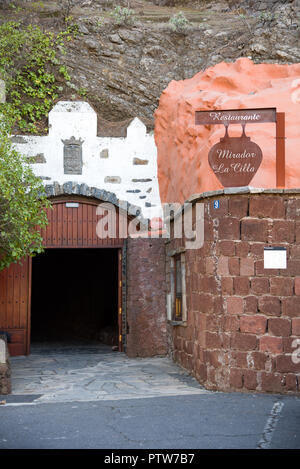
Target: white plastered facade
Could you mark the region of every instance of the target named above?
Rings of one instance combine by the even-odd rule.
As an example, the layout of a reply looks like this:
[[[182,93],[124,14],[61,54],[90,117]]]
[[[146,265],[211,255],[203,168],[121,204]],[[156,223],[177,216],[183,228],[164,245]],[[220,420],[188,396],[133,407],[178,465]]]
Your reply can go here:
[[[123,200],[140,207],[144,217],[149,218],[161,216],[161,208],[157,172],[157,152],[153,134],[147,134],[145,125],[136,117],[127,128],[127,134],[126,138],[97,137],[97,114],[87,102],[77,102],[59,101],[49,113],[49,133],[45,136],[13,136],[14,147],[23,154],[29,157],[33,157],[35,161],[32,165],[34,171],[37,176],[41,177],[45,185],[57,182],[61,184],[71,181],[105,190],[114,193],[119,200]],[[77,141],[82,141],[82,167],[81,174],[66,174],[64,163],[64,142],[73,138]]]

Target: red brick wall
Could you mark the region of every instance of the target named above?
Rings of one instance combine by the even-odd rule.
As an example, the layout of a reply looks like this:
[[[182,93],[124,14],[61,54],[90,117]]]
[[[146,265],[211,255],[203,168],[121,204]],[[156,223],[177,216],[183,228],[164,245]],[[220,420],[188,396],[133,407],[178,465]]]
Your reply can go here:
[[[276,194],[226,194],[199,200],[205,204],[205,244],[200,250],[186,250],[187,326],[168,326],[174,359],[193,373],[198,380],[210,389],[285,393],[300,391],[300,364],[293,363],[291,354],[300,346],[292,347],[293,340],[300,339],[300,195],[280,191]],[[288,269],[263,269],[263,247],[269,245],[287,247]],[[169,254],[181,243],[173,239],[166,247]],[[167,288],[170,292],[169,275],[170,257],[167,256]],[[220,202],[220,209],[213,209],[213,203],[217,198]]]
[[[128,356],[133,357],[137,356],[144,357],[159,355],[165,355],[167,351],[166,306],[165,243],[163,239],[141,239],[128,239],[127,262],[127,320],[129,328],[129,332],[127,335],[127,352]]]

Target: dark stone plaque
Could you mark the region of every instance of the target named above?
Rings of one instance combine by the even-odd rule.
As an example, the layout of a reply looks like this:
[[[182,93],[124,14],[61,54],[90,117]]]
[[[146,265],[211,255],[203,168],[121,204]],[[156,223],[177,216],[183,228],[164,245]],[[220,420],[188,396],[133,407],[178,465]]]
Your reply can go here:
[[[250,137],[247,137],[245,133],[245,126],[243,126],[243,132],[241,137],[229,137],[228,132],[228,127],[226,126],[225,136],[216,144],[211,149],[208,156],[209,163],[216,176],[224,187],[234,187],[247,186],[255,175],[262,161],[262,152],[259,146],[255,143],[251,141]]]
[[[82,144],[85,142],[80,139],[77,141],[73,135],[69,140],[61,140],[64,144],[64,174],[82,174],[82,164],[83,166],[82,157]]]

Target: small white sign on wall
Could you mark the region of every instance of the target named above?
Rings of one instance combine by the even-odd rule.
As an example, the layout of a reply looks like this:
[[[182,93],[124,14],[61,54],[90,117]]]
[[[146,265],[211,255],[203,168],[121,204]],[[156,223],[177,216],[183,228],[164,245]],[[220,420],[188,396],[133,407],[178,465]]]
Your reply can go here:
[[[264,269],[286,269],[287,267],[287,252],[286,248],[280,247],[265,247],[264,250]]]

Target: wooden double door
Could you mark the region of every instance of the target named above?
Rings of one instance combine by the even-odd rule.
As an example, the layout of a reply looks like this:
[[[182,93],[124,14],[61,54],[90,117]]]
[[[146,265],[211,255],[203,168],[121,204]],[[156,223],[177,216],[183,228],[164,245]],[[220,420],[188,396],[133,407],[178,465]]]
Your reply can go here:
[[[114,210],[111,216],[116,216],[112,223],[116,223],[115,236],[111,239],[97,236],[96,228],[98,223],[97,208],[99,201],[88,200],[77,197],[70,199],[64,198],[52,201],[52,208],[47,210],[49,223],[46,229],[42,231],[45,249],[69,249],[113,249],[118,251],[118,274],[116,293],[118,297],[117,303],[119,350],[121,350],[124,336],[122,329],[123,318],[122,313],[122,286],[124,282],[123,253],[124,238],[119,237],[119,231],[122,227],[122,223],[127,223],[126,219],[119,220],[119,212]],[[0,272],[0,331],[8,332],[10,336],[9,348],[11,356],[30,354],[31,312],[32,265],[32,259],[28,257]],[[49,285],[49,295],[54,294]],[[76,275],[82,275],[78,271]]]

